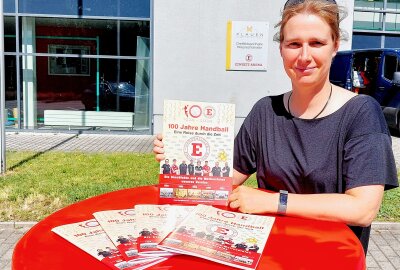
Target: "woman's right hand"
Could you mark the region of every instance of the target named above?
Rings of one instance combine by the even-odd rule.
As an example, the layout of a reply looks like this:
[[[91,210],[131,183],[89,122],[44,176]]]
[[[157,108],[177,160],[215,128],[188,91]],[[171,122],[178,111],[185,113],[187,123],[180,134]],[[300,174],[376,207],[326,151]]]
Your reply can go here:
[[[156,137],[153,142],[154,147],[153,148],[153,152],[155,155],[155,159],[159,162],[165,159],[164,150],[164,145],[162,141],[163,137],[163,135],[161,134],[157,134]]]

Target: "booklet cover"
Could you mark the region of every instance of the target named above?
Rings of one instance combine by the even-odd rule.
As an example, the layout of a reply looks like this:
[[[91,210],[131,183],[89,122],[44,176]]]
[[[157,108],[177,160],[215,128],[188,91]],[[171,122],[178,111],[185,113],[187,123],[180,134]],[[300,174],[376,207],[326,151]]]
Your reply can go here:
[[[165,152],[165,160],[160,163],[160,171],[159,182],[161,203],[190,204],[198,204],[227,205],[227,198],[232,189],[232,175],[235,111],[235,105],[226,103],[212,103],[172,100],[165,100],[164,105],[163,132],[163,140]]]
[[[124,269],[128,270],[133,269],[144,269],[165,260],[165,258],[148,258],[140,260],[125,261],[118,250],[101,227],[99,223],[94,219],[86,221],[59,226],[52,229],[52,231],[76,246],[110,267],[113,269]]]
[[[167,256],[174,255],[173,253],[158,249],[157,244],[167,235],[176,228],[176,226],[196,207],[192,206],[181,206],[159,205],[136,205],[135,207],[137,223],[136,224],[136,230],[135,234],[137,238],[139,254],[144,256],[149,255]]]
[[[135,213],[135,209],[123,209],[121,210],[114,210],[104,211],[93,213],[93,217],[94,216],[113,243],[118,249],[125,260],[142,259],[138,255],[137,242],[137,238],[133,236],[135,232],[134,228],[136,223]]]
[[[159,248],[168,251],[195,256],[234,267],[244,269],[255,269],[260,259],[272,227],[275,219],[274,217],[255,215],[251,215],[221,210],[207,205],[198,205],[184,220],[183,222],[158,245]]]

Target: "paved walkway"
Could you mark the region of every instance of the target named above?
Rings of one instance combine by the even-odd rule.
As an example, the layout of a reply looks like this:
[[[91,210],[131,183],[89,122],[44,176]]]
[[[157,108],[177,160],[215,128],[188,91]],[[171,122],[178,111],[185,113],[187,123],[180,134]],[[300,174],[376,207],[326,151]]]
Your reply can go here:
[[[24,150],[45,152],[46,151],[71,151],[94,152],[152,152],[152,146],[153,136],[139,135],[121,135],[77,134],[27,133],[6,133],[6,144],[7,150],[20,151]],[[393,270],[400,269],[400,223],[373,223],[372,228],[369,250],[367,256],[367,264],[368,270]],[[10,270],[12,254],[15,244],[35,223],[31,222],[0,222],[0,270]],[[393,147],[397,166],[400,167],[400,138],[393,137]]]
[[[152,151],[152,143],[154,139],[154,136],[144,135],[112,135],[90,134],[82,134],[78,135],[74,134],[52,133],[6,133],[6,149],[14,151],[35,151],[39,152],[52,151],[71,151],[94,152],[135,152],[144,153]]]

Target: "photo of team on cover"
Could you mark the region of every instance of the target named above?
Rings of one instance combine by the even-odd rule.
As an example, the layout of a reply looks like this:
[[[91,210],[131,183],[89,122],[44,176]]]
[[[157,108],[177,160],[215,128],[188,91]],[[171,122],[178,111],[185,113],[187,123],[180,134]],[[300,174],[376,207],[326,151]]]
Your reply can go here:
[[[207,252],[210,256],[221,257],[234,261],[250,265],[253,264],[254,258],[251,254],[259,253],[259,247],[255,238],[251,238],[244,240],[238,240],[233,237],[227,236],[213,232],[207,231],[196,231],[194,227],[181,226],[174,232],[178,234],[186,235],[193,237],[193,241],[182,241],[175,239],[176,241],[173,243],[183,247],[186,246],[192,250],[203,251]],[[240,250],[246,253],[243,254],[235,254],[228,250]],[[200,239],[206,242],[197,242],[196,239]],[[220,250],[225,250],[225,252],[220,252]],[[217,245],[220,248],[216,248]]]
[[[164,187],[160,187],[160,197],[163,198],[168,198],[191,199],[195,199],[216,200],[214,199],[221,200],[225,200],[228,198],[229,192],[225,190],[211,190],[205,189],[207,190],[184,188],[176,188]]]
[[[203,163],[199,160],[194,163],[194,160],[190,160],[188,164],[186,160],[184,160],[178,165],[176,159],[173,159],[171,165],[169,159],[165,159],[163,164],[160,167],[160,174],[184,175],[206,176],[229,177],[231,170],[227,162],[225,162],[225,166],[221,167],[218,161],[215,162],[213,167],[211,168],[207,160]]]
[[[259,248],[255,240],[256,239],[249,239],[248,238],[249,242],[245,241],[240,241],[235,243],[233,237],[227,237],[223,235],[214,232],[210,232],[198,231],[196,232],[194,228],[188,228],[185,226],[181,226],[175,231],[178,233],[185,234],[193,236],[197,238],[205,239],[217,243],[221,244],[225,246],[248,251],[252,252],[256,252],[260,249]]]

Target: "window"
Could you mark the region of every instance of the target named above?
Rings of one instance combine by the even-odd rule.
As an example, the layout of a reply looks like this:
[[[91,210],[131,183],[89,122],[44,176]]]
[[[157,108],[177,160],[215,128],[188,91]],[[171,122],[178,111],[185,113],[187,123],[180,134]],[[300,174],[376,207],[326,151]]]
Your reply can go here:
[[[396,36],[392,35],[392,36],[387,35],[386,37],[385,35],[385,48],[399,48],[400,46],[400,36]]]
[[[5,13],[14,13],[15,11],[15,0],[5,0],[3,3],[4,14]]]
[[[378,10],[383,9],[383,0],[356,0],[354,6],[356,8],[360,8],[372,10]]]
[[[388,55],[384,57],[384,68],[383,73],[384,71],[384,77],[392,82],[394,73],[395,72],[399,70],[399,64],[396,56]]]
[[[34,20],[36,35],[36,53],[47,53],[49,44],[65,44],[72,45],[89,46],[91,55],[136,56],[137,54],[137,44],[139,38],[150,38],[150,23],[147,21],[137,21],[86,19],[59,18],[55,20],[52,18],[39,18]]]
[[[106,111],[111,113],[121,111],[134,113],[135,128],[142,132],[150,128],[150,66],[151,60],[150,47],[150,0],[4,0],[4,28],[6,88],[7,127],[52,129],[55,127],[44,125],[44,110]],[[72,128],[108,130],[100,120],[97,126],[81,125]],[[116,130],[127,130],[126,125],[112,127]]]
[[[354,14],[354,22],[353,29],[372,30],[383,30],[383,15],[382,13],[374,12],[363,12],[355,11]]]
[[[385,29],[385,30],[390,31],[400,31],[400,14],[388,14],[390,13],[386,14]]]
[[[369,34],[355,33],[353,34],[352,47],[354,49],[374,48],[381,48],[381,35],[373,34]]]
[[[125,17],[148,18],[150,17],[150,0],[121,0],[117,1],[113,0],[87,0],[83,1],[73,0],[19,0],[19,12],[23,13],[38,14],[64,15],[87,16],[106,16]]]
[[[400,36],[396,35],[396,34],[400,33],[400,0],[356,0],[354,5],[355,11],[354,10],[353,37],[352,49],[377,48],[400,48]]]

